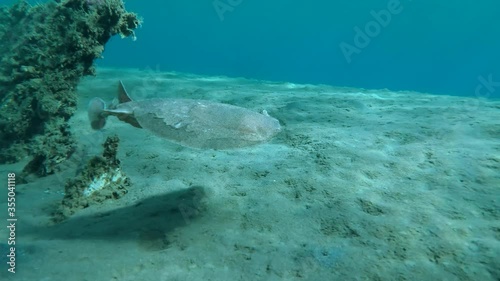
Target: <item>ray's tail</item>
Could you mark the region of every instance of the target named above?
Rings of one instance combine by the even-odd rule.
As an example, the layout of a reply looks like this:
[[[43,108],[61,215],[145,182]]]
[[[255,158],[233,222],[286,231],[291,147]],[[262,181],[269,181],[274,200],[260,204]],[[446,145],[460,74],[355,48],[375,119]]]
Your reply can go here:
[[[106,108],[106,104],[102,99],[98,98],[94,98],[89,102],[88,109],[88,116],[92,129],[96,130],[100,130],[101,129],[105,126],[106,122],[106,114],[105,116],[104,111]]]

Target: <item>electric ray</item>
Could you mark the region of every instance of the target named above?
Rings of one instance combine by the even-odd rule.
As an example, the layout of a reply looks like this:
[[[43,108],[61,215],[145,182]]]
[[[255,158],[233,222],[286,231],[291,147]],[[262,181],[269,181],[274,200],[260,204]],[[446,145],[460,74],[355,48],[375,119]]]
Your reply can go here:
[[[277,134],[281,129],[279,121],[268,115],[266,111],[259,113],[237,106],[204,100],[184,99],[167,99],[159,98],[136,101],[131,100],[124,87],[120,80],[119,84],[118,103],[112,104],[107,108],[106,104],[101,98],[94,98],[89,102],[88,115],[92,128],[98,130],[105,126],[107,116],[112,115],[134,127],[147,129],[156,135],[184,146],[206,149],[226,149],[246,147],[267,141]]]

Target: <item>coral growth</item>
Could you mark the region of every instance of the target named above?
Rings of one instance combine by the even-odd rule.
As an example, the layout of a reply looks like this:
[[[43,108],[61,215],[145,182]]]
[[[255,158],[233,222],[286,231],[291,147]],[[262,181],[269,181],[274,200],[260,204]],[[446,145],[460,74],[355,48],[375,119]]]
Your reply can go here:
[[[122,0],[102,0],[98,1],[78,0],[65,0],[32,6],[25,1],[19,1],[10,8],[4,7],[0,9],[0,84],[0,163],[9,163],[16,162],[30,155],[33,159],[24,169],[25,174],[35,173],[41,176],[53,173],[59,163],[67,159],[74,149],[75,141],[67,122],[75,111],[77,102],[76,87],[81,77],[95,74],[93,63],[95,59],[101,57],[106,42],[115,34],[134,37],[134,30],[141,23],[136,15],[125,11]]]
[[[54,215],[54,221],[58,222],[63,220],[70,216],[80,209],[89,207],[90,205],[112,199],[118,199],[127,193],[127,188],[130,184],[130,179],[122,172],[117,154],[119,139],[116,135],[107,138],[103,145],[104,149],[102,156],[96,156],[89,160],[86,166],[76,178],[68,180],[65,185],[65,194],[61,206]]]

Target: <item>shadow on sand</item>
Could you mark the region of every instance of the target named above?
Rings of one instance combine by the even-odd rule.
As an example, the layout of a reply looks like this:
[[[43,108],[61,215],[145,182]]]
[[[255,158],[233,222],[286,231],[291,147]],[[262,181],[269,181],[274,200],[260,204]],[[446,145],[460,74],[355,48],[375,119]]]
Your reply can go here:
[[[35,227],[32,231],[39,239],[77,239],[88,240],[92,239],[103,240],[116,240],[138,239],[142,246],[149,249],[161,249],[169,246],[168,233],[178,227],[185,226],[201,216],[205,209],[203,202],[205,195],[203,187],[199,186],[194,186],[186,189],[144,199],[134,205],[93,215],[77,216],[69,219],[59,224],[43,227]]]

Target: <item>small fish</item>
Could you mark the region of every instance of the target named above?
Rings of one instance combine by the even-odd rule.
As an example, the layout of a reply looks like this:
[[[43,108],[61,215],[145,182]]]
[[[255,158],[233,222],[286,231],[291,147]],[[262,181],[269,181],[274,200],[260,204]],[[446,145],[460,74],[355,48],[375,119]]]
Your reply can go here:
[[[262,114],[243,108],[227,104],[203,100],[181,99],[164,99],[160,98],[137,101],[133,101],[128,94],[120,80],[118,95],[118,102],[107,107],[106,103],[100,98],[93,98],[88,104],[88,117],[92,128],[96,130],[102,129],[106,123],[106,118],[111,115],[137,128],[144,128],[158,136],[187,147],[206,149],[227,149],[251,146],[267,141],[281,131],[280,124],[278,120],[268,115],[264,110]]]

